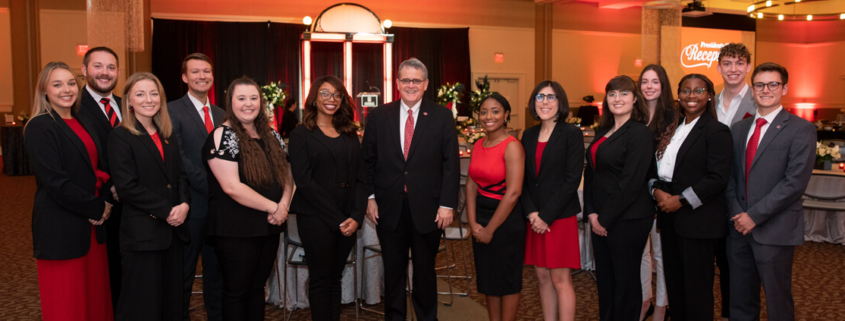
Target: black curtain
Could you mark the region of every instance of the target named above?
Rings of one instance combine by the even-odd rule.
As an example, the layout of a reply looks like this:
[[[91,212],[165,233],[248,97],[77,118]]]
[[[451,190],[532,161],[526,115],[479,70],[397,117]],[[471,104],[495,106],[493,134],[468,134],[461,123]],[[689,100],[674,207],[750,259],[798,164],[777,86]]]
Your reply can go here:
[[[186,94],[187,86],[182,80],[181,64],[184,57],[192,53],[199,52],[206,54],[214,62],[219,60],[215,57],[218,43],[217,39],[218,29],[218,22],[153,19],[152,56],[152,72],[160,79],[167,99],[171,101],[180,98]],[[214,93],[219,84],[226,84],[215,78],[215,83],[211,89],[209,99],[212,104],[219,105]]]
[[[299,76],[299,62],[301,49],[300,44],[301,35],[308,27],[300,24],[271,23],[269,28],[270,58],[268,62],[268,81],[274,81],[281,82],[283,87],[289,94],[288,99],[297,100],[300,91]],[[282,123],[283,108],[275,108],[277,125]]]
[[[354,76],[352,80],[353,100],[357,105],[355,118],[359,121],[363,119],[363,107],[358,106],[357,94],[363,92],[383,92],[383,81],[384,77],[383,72],[384,68],[383,61],[383,44],[379,43],[358,43],[352,45],[353,51],[353,62],[352,71]],[[377,89],[370,89],[372,87]]]
[[[469,99],[468,95],[472,87],[471,80],[471,70],[469,48],[468,28],[446,29],[432,29],[393,27],[388,31],[394,35],[393,56],[393,65],[396,69],[402,61],[415,57],[422,61],[427,67],[429,80],[428,88],[424,95],[425,99],[436,101],[438,88],[447,83],[459,82],[465,86],[463,104],[459,104],[458,110],[460,115],[468,115],[467,106]],[[394,96],[397,100],[400,96],[398,89],[394,89]],[[399,79],[398,73],[393,77]]]

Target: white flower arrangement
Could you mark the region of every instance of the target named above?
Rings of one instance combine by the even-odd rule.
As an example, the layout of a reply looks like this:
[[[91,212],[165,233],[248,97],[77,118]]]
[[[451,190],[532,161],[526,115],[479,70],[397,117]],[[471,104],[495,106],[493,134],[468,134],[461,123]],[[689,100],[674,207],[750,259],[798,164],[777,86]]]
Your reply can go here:
[[[485,132],[476,132],[465,136],[467,137],[465,138],[467,142],[468,143],[472,145],[473,144],[478,140],[487,136]]]
[[[287,97],[287,93],[280,87],[280,83],[276,82],[270,82],[269,84],[261,87],[262,91],[262,96],[265,101],[265,111],[269,122],[271,126],[275,128],[275,120],[274,111],[276,106],[281,106],[285,101]]]
[[[448,83],[442,86],[438,90],[437,103],[450,109],[451,109],[453,115],[453,119],[457,119],[457,105],[463,102],[459,101],[463,95],[464,86],[459,83],[452,84]]]
[[[822,163],[826,161],[831,161],[836,160],[841,158],[840,147],[834,143],[830,143],[826,145],[821,143],[822,142],[817,142],[816,149],[816,163]]]

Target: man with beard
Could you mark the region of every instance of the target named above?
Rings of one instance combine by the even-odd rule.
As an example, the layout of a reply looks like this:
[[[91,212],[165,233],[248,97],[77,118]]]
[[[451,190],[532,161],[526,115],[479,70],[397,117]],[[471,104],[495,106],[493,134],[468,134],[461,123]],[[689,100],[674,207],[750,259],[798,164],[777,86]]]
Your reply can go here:
[[[182,79],[188,86],[188,92],[184,97],[167,103],[174,134],[181,148],[182,159],[190,185],[191,201],[189,214],[185,222],[192,242],[186,246],[184,253],[184,298],[183,302],[184,320],[190,321],[190,300],[199,256],[202,255],[202,267],[203,297],[208,319],[210,321],[222,320],[222,303],[223,281],[214,248],[205,242],[207,226],[208,191],[207,172],[201,158],[201,150],[209,134],[225,120],[226,112],[211,103],[208,94],[212,87],[214,80],[210,58],[203,53],[193,53],[184,58],[182,64]]]
[[[92,125],[103,149],[100,159],[108,165],[107,150],[109,133],[120,124],[122,117],[120,108],[122,99],[113,94],[119,74],[117,54],[111,49],[107,47],[98,47],[90,49],[83,57],[82,73],[86,78],[86,84],[81,92],[81,101],[82,105],[79,112],[80,117],[87,118]],[[112,302],[116,312],[121,285],[121,261],[118,238],[122,207],[113,185],[111,189],[114,198],[112,212],[109,220],[105,222],[107,233],[107,249]]]
[[[457,137],[451,111],[422,97],[429,83],[426,66],[415,57],[401,63],[398,69],[396,83],[402,99],[375,108],[369,115],[363,142],[363,151],[368,183],[373,187],[374,193],[369,199],[366,214],[375,224],[383,255],[385,284],[385,320],[404,320],[406,315],[405,287],[409,248],[411,252],[413,268],[412,302],[418,320],[437,320],[437,309],[435,259],[443,230],[452,222],[454,209],[458,202],[460,171]]]

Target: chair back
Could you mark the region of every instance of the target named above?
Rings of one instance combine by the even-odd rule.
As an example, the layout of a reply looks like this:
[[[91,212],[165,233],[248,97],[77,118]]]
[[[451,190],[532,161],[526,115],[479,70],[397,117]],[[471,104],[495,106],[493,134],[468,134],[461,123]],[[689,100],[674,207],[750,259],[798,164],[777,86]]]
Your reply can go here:
[[[285,234],[285,237],[290,241],[297,244],[301,244],[301,239],[298,233],[298,227],[296,217],[298,216],[295,214],[289,213],[288,217],[286,221],[287,222]]]
[[[845,196],[845,176],[833,174],[813,174],[804,193],[815,196],[828,198],[841,197]]]

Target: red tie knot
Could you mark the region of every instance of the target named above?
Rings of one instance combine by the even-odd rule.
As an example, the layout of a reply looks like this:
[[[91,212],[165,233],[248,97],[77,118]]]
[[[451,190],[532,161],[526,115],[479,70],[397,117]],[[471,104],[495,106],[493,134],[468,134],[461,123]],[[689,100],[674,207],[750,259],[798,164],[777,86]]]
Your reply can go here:
[[[761,117],[761,118],[756,119],[756,126],[762,126],[766,124],[767,122],[767,120],[766,119]]]

